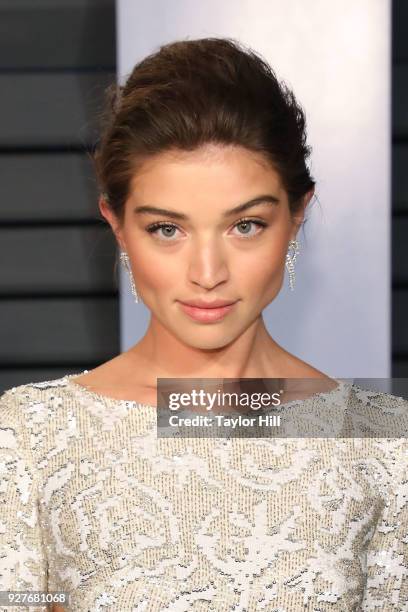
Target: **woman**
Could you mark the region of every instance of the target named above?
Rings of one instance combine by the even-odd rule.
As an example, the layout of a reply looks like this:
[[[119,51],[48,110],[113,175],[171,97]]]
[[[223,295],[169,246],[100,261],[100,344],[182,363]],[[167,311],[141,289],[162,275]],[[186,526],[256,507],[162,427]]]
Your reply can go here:
[[[101,194],[99,209],[114,231],[136,300],[140,297],[152,313],[146,336],[132,348],[91,371],[7,390],[1,398],[2,456],[2,571],[0,586],[5,590],[66,591],[71,602],[53,610],[176,610],[403,610],[407,592],[407,562],[406,440],[313,438],[264,439],[158,438],[156,427],[157,378],[314,379],[326,392],[302,396],[301,405],[324,414],[334,402],[336,409],[363,405],[376,415],[406,407],[404,400],[383,394],[371,394],[331,378],[279,346],[266,329],[261,312],[281,290],[286,264],[293,289],[298,234],[315,187],[305,162],[308,156],[304,114],[294,96],[260,57],[233,40],[210,38],[168,44],[136,65],[124,86],[113,90],[95,160]]]

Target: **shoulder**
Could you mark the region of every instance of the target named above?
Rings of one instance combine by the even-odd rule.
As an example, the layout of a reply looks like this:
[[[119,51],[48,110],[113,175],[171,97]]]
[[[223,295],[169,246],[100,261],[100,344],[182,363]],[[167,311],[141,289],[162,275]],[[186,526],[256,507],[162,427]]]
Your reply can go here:
[[[387,392],[365,389],[356,384],[348,384],[348,399],[347,406],[349,414],[351,427],[351,433],[354,438],[365,438],[370,444],[374,455],[386,467],[392,481],[408,479],[408,399]]]
[[[353,392],[355,396],[360,401],[375,406],[387,409],[393,412],[398,411],[402,411],[408,407],[408,399],[391,393],[382,391],[375,389],[366,388],[366,386],[358,382],[360,379],[351,379],[353,380],[357,380],[357,382],[350,383],[350,388]]]
[[[21,458],[30,463],[37,466],[41,465],[41,472],[47,462],[43,460],[52,449],[64,447],[64,433],[72,430],[72,416],[75,412],[75,399],[67,385],[67,376],[55,379],[39,382],[31,382],[6,389],[0,396],[0,456],[13,457],[17,459]]]
[[[355,434],[359,434],[375,438],[381,438],[383,446],[387,446],[389,438],[394,440],[393,444],[399,446],[408,457],[408,399],[382,391],[371,389],[367,389],[354,383],[349,385],[349,389],[348,404],[350,408],[350,412],[356,429]]]
[[[19,403],[27,403],[51,397],[67,387],[68,375],[58,378],[45,381],[31,382],[8,388],[0,394],[0,401],[2,405],[7,405]]]
[[[66,375],[56,379],[38,382],[31,382],[6,389],[0,396],[0,429],[3,430],[9,425],[11,427],[13,423],[17,426],[24,432],[47,426],[55,413],[62,411],[68,400],[69,396],[69,392],[67,386],[68,380]]]

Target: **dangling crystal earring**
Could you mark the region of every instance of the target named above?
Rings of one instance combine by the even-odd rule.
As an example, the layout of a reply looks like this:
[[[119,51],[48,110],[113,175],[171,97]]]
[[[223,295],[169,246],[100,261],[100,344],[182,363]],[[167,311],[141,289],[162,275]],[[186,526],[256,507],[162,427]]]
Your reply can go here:
[[[139,298],[138,294],[136,290],[135,284],[132,272],[130,265],[129,258],[126,252],[124,252],[124,251],[120,253],[120,258],[122,263],[127,270],[130,278],[131,287],[132,295],[133,293],[135,299],[135,303],[139,303]]]
[[[289,242],[287,255],[286,256],[286,266],[289,273],[289,280],[290,288],[292,291],[294,290],[295,274],[294,268],[296,261],[297,256],[299,252],[299,242],[296,240],[290,240]],[[293,252],[292,256],[289,252],[291,248]]]

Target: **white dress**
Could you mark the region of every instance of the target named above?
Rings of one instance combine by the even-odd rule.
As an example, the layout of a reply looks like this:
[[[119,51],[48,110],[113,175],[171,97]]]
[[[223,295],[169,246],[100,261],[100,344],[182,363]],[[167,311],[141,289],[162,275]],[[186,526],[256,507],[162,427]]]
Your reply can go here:
[[[247,438],[191,438],[167,439],[157,437],[156,407],[95,394],[71,380],[80,373],[49,381],[22,385],[7,390],[0,398],[0,591],[66,591],[70,599],[63,609],[74,612],[245,611],[291,612],[408,611],[408,446],[407,437],[377,438],[302,437],[277,439]],[[408,401],[385,393],[368,392],[344,381],[335,390],[300,401],[314,411],[324,411],[329,404],[352,411],[363,406],[376,415],[397,413],[408,419]],[[48,609],[43,605],[4,607],[4,611]]]

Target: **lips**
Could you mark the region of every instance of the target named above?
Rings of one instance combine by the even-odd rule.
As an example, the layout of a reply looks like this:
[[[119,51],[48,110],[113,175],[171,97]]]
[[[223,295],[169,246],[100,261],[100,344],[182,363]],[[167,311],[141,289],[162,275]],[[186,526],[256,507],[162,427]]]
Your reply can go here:
[[[233,304],[237,300],[223,300],[218,300],[208,301],[200,300],[182,301],[183,304],[194,307],[201,308],[219,308]]]
[[[188,304],[179,301],[180,306],[184,313],[194,320],[205,323],[215,322],[220,320],[224,318],[230,311],[234,309],[236,302],[227,304],[219,307],[199,307]]]

